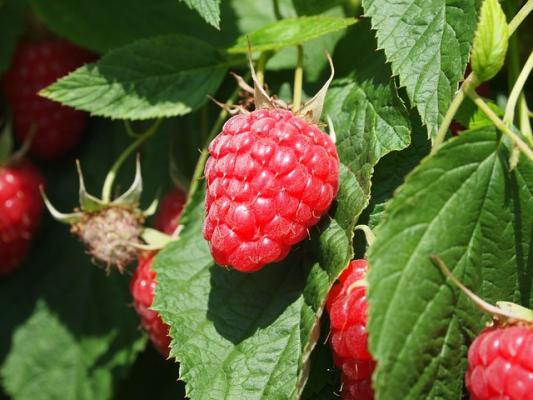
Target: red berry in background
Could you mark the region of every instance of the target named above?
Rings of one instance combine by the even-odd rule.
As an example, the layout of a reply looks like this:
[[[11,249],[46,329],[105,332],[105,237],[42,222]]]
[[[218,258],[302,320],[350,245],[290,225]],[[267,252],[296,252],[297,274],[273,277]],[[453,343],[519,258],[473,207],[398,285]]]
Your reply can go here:
[[[466,384],[472,400],[494,400],[498,399],[513,400],[533,400],[533,327],[521,325],[505,327],[491,327],[482,331],[469,348],[468,357],[468,369],[466,375]]]
[[[18,166],[6,167],[0,166],[0,276],[8,274],[22,262],[29,251],[32,237],[37,229],[43,212],[43,204],[39,190],[40,186],[44,184],[44,180],[38,170],[27,162]]]
[[[149,253],[140,257],[138,261],[138,266],[134,274],[130,284],[130,289],[134,302],[134,307],[140,318],[143,327],[149,335],[151,341],[155,347],[164,357],[168,357],[169,353],[170,338],[168,335],[169,328],[161,319],[159,315],[156,311],[150,309],[154,299],[154,293],[156,284],[155,279],[156,275],[152,268],[155,253]]]
[[[66,41],[59,40],[53,40],[19,43],[13,56],[12,63],[4,78],[4,85],[7,99],[12,111],[16,136],[20,141],[24,141],[30,133],[34,134],[30,150],[33,155],[45,160],[51,160],[59,158],[74,147],[80,140],[85,129],[88,116],[85,112],[78,111],[41,97],[37,93],[44,88],[85,63],[94,60],[94,55]]]
[[[212,254],[217,263],[224,266],[229,265],[240,271],[249,272],[257,270],[270,263],[284,260],[292,246],[307,237],[309,229],[326,213],[337,193],[339,173],[339,160],[335,146],[331,139],[313,124],[306,122],[289,111],[280,109],[261,109],[248,114],[236,115],[227,121],[222,131],[212,142],[209,147],[210,156],[205,167],[205,174],[207,182],[206,213],[203,230],[204,238],[209,241]]]
[[[368,350],[367,315],[368,305],[366,295],[366,287],[361,283],[367,273],[368,267],[366,260],[355,260],[350,262],[348,267],[341,275],[330,291],[326,304],[326,309],[330,317],[331,343],[335,364],[341,372],[342,382],[342,399],[347,400],[373,400],[373,393],[371,385],[371,377],[375,366],[375,362]]]
[[[156,229],[169,235],[173,234],[177,228],[179,219],[186,201],[186,194],[180,187],[176,187],[165,195],[160,201],[159,210],[155,218],[154,225]]]

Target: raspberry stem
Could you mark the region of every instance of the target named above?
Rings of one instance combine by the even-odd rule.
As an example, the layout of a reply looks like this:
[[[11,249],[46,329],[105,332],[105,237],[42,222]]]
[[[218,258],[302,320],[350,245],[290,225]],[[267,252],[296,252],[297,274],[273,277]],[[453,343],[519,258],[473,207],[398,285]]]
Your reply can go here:
[[[154,122],[154,124],[143,133],[123,151],[113,165],[111,169],[108,173],[105,179],[102,191],[102,199],[104,203],[109,203],[111,200],[111,195],[112,187],[118,171],[124,162],[132,152],[136,150],[139,146],[151,137],[158,129],[163,119],[159,119]]]
[[[294,75],[294,83],[293,100],[292,110],[295,114],[299,111],[301,104],[302,92],[303,70],[303,46],[298,44],[297,49],[297,63]]]

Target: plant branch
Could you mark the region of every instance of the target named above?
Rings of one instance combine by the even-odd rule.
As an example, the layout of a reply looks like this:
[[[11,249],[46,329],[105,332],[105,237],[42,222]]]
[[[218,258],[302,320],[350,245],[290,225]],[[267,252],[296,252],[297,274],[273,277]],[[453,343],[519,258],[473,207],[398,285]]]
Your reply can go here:
[[[509,35],[512,35],[516,30],[529,14],[533,9],[533,0],[528,0],[526,4],[517,12],[509,24]]]
[[[438,148],[444,140],[450,125],[452,122],[465,97],[464,90],[463,90],[466,80],[465,80],[459,89],[458,93],[454,97],[440,126],[436,137],[433,143],[431,153],[433,154]]]
[[[294,75],[293,101],[292,107],[292,111],[295,113],[300,109],[302,96],[303,69],[303,46],[298,44],[297,49],[297,63]]]
[[[485,102],[474,90],[470,88],[466,88],[466,93],[469,98],[480,108],[496,127],[511,140],[516,147],[521,151],[533,162],[533,150],[514,132],[499,118]]]
[[[161,123],[163,119],[157,119],[154,123],[147,131],[139,135],[136,140],[129,145],[119,156],[106,176],[102,190],[102,199],[104,203],[109,203],[111,200],[111,193],[113,184],[119,169],[130,154],[134,151],[143,143],[155,134]]]
[[[511,91],[505,110],[504,117],[504,122],[508,124],[508,125],[512,125],[514,121],[515,113],[516,106],[525,84],[530,74],[533,69],[533,50],[529,56],[524,66],[520,72]]]

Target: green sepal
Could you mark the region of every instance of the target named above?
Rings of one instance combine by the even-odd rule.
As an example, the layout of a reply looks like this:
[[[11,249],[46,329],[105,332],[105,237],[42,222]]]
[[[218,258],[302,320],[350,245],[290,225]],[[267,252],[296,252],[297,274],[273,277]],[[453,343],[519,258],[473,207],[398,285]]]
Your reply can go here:
[[[84,179],[79,160],[76,160],[76,165],[79,178],[79,202],[81,210],[85,212],[93,212],[101,210],[106,207],[106,203],[99,199],[89,194],[86,189]]]
[[[41,186],[40,190],[43,201],[46,207],[54,219],[62,223],[71,225],[76,223],[80,221],[84,213],[79,212],[71,213],[62,213],[57,210],[51,203],[47,196],[42,187]]]
[[[173,241],[178,240],[178,239],[161,232],[155,229],[149,228],[144,228],[141,234],[141,238],[145,241],[146,245],[140,245],[139,248],[146,250],[160,250]]]
[[[533,310],[527,308],[517,304],[511,302],[503,301],[497,301],[496,304],[499,309],[512,318],[526,322],[533,323]]]
[[[480,83],[492,79],[504,65],[509,39],[509,27],[504,13],[498,0],[484,0],[481,8],[480,17],[473,43],[473,47],[471,60],[472,70]]]
[[[132,184],[126,192],[112,202],[112,204],[117,205],[131,205],[139,203],[143,187],[140,160],[139,156],[137,156],[136,161],[136,170],[134,179]]]

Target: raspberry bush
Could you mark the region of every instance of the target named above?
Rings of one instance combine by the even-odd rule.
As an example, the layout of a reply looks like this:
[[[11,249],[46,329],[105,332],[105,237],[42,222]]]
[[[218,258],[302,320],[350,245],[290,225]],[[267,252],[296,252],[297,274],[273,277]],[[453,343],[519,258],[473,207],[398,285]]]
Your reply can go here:
[[[334,399],[528,399],[533,385],[530,309],[533,301],[533,137],[531,123],[531,0],[396,0],[262,0],[97,0],[89,1],[3,0],[0,9],[0,399]],[[526,319],[489,321],[451,277],[490,303],[511,302],[525,306]],[[431,259],[447,263],[452,275],[441,274]]]

